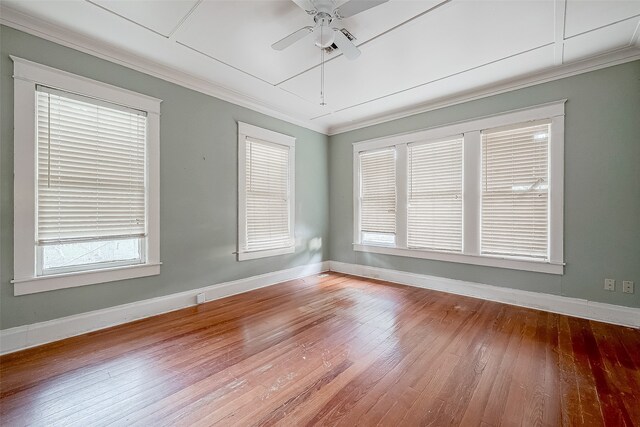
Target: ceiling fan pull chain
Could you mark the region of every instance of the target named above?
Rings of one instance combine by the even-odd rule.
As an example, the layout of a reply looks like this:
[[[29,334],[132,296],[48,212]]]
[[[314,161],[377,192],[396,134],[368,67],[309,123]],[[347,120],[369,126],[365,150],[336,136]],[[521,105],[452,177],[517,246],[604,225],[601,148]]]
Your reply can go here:
[[[322,47],[321,50],[321,88],[320,92],[321,97],[321,101],[320,105],[324,106],[325,105],[326,105],[325,101],[324,86],[324,55],[325,51]]]

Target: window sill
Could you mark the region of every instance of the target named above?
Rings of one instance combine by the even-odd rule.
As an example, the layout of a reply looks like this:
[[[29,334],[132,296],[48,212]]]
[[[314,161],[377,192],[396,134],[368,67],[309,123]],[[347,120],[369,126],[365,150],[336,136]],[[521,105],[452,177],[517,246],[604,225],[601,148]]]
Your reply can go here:
[[[238,261],[241,261],[254,259],[274,256],[291,253],[295,252],[295,246],[290,247],[282,248],[268,250],[264,250],[251,252],[240,252],[236,255],[238,255]]]
[[[417,258],[442,261],[477,265],[510,269],[538,272],[553,274],[562,275],[564,271],[564,264],[554,264],[544,261],[525,260],[486,256],[479,256],[462,254],[410,249],[394,248],[388,247],[354,244],[353,247],[355,251]]]
[[[54,290],[114,281],[149,276],[160,274],[160,263],[152,264],[148,263],[93,270],[66,273],[11,280],[14,285],[14,296],[24,295]]]

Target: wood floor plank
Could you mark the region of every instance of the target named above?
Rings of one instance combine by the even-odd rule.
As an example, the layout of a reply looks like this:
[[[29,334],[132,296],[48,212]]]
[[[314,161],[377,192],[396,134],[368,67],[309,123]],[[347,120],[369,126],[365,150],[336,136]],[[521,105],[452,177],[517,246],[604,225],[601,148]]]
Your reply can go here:
[[[610,373],[609,377],[614,393],[619,395],[632,420],[640,420],[640,404],[633,399],[637,390],[640,390],[640,370],[637,369],[622,346],[617,342],[608,338],[608,332],[605,324],[597,323],[593,323],[592,328],[597,348],[602,354],[602,361],[605,372]]]
[[[498,317],[493,327],[493,337],[487,344],[490,354],[487,362],[483,369],[477,385],[462,417],[461,424],[466,425],[477,424],[478,420],[482,419],[489,400],[490,394],[499,372],[502,370],[504,358],[507,352],[507,348],[511,335],[516,323],[508,320],[504,315]]]
[[[571,334],[571,340],[574,359],[576,378],[580,404],[584,422],[588,425],[601,425],[605,415],[610,415],[615,408],[602,406],[602,400],[598,398],[597,387],[588,356],[585,339],[583,331],[584,325],[587,322],[581,319],[567,318]],[[603,402],[607,404],[610,402]]]
[[[94,332],[0,357],[0,423],[4,426],[108,426],[244,426],[301,425],[382,426],[445,425],[640,426],[640,330],[628,328],[380,281],[332,273],[290,281],[177,311]]]
[[[584,412],[581,405],[580,392],[578,385],[576,367],[576,362],[573,351],[568,317],[560,317],[558,328],[558,343],[559,359],[560,381],[560,395],[562,410],[562,425],[579,426],[586,426],[590,415]],[[586,408],[588,412],[599,411],[599,402],[592,402],[590,406]]]

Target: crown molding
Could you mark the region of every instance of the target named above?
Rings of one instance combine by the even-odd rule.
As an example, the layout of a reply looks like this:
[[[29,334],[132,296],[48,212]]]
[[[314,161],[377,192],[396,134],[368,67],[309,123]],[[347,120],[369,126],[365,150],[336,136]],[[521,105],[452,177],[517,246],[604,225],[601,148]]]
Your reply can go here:
[[[64,46],[126,67],[163,80],[255,111],[323,134],[327,133],[327,127],[311,121],[295,117],[277,107],[224,86],[213,83],[163,65],[144,59],[90,38],[65,29],[58,26],[15,10],[0,3],[0,24],[4,25]]]
[[[616,51],[552,69],[492,85],[479,90],[472,90],[453,97],[447,97],[425,103],[409,108],[403,109],[362,120],[356,120],[347,124],[329,127],[327,135],[331,136],[419,114],[491,96],[524,88],[613,66],[633,61],[640,60],[640,50],[636,47],[627,47]]]

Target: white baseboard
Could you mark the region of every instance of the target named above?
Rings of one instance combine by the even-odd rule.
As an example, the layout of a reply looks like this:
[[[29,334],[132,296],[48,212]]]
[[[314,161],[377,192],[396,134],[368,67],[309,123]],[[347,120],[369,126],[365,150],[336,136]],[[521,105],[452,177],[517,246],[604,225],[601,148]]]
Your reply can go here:
[[[214,300],[329,270],[337,272],[424,288],[541,310],[631,327],[640,328],[640,309],[584,300],[580,299],[513,289],[477,283],[334,261],[325,261],[264,274],[165,296],[28,325],[21,326],[0,331],[0,354],[5,354],[74,336],[195,305],[197,293],[205,293],[207,302]]]
[[[530,308],[582,318],[631,327],[640,328],[640,309],[603,303],[556,295],[526,291],[477,283],[387,269],[334,261],[330,261],[330,270],[342,273],[369,278],[373,278],[406,285],[435,290]]]
[[[329,269],[329,261],[310,264],[223,283],[183,292],[75,315],[38,323],[11,328],[0,331],[0,354],[5,354],[97,330],[172,311],[196,304],[196,294],[205,293],[206,300],[210,301],[291,280],[320,273]]]

